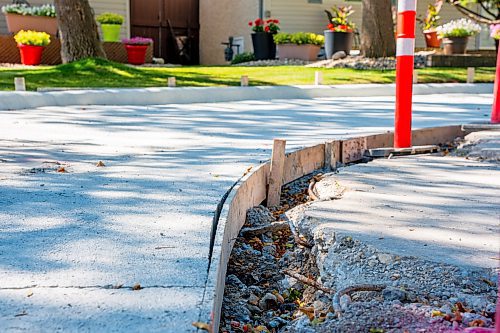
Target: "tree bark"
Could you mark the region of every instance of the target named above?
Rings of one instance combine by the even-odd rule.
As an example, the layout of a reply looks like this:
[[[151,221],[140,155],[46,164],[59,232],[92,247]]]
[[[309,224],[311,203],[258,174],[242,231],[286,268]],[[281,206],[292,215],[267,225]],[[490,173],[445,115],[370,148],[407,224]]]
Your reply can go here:
[[[106,58],[100,41],[96,22],[94,18],[94,11],[90,6],[88,0],[55,0],[54,2],[56,9],[61,42],[61,56],[63,63],[71,62],[86,58],[97,57]]]
[[[394,56],[395,54],[395,46],[394,25],[392,17],[391,0],[363,0],[361,43],[361,55],[372,58]]]

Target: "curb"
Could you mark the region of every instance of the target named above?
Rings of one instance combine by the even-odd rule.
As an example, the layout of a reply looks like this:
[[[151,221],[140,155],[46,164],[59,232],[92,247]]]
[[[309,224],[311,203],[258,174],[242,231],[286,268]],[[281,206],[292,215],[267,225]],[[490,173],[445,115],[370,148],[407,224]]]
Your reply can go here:
[[[0,92],[0,110],[16,110],[50,106],[91,105],[148,105],[231,102],[245,100],[300,99],[339,97],[354,97],[395,96],[395,84],[358,84],[356,85],[307,86],[269,86],[247,87],[202,87],[114,89],[74,90],[38,92]],[[493,92],[493,84],[488,83],[482,84],[465,84],[450,83],[446,84],[414,84],[414,95],[441,94],[489,94]]]

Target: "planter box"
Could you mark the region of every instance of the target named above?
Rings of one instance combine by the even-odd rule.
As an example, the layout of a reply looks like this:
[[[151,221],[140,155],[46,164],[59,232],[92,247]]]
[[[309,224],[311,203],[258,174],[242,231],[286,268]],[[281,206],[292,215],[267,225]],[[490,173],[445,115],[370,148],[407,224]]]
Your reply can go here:
[[[320,50],[320,46],[309,44],[302,45],[290,44],[279,44],[278,47],[278,54],[280,59],[298,59],[308,61],[313,61],[317,60],[317,57]]]
[[[56,35],[58,31],[57,19],[53,17],[35,16],[22,15],[16,14],[8,13],[5,14],[8,30],[8,31],[12,33],[16,33],[21,30],[32,30],[41,32],[45,32],[52,35]]]

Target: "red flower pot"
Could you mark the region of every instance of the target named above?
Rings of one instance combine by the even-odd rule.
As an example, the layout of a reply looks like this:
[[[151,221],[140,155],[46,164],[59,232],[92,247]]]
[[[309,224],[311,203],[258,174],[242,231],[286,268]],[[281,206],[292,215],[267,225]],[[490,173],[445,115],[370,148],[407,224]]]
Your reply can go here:
[[[44,48],[44,46],[40,46],[28,45],[18,44],[18,47],[20,51],[21,61],[22,64],[27,65],[39,65],[41,61],[42,55]]]
[[[439,48],[441,42],[437,35],[437,31],[427,30],[425,31],[423,31],[425,37],[426,45],[429,48]]]
[[[125,47],[127,51],[128,61],[128,63],[135,65],[141,65],[145,63],[145,58],[148,45],[127,45],[126,43]]]

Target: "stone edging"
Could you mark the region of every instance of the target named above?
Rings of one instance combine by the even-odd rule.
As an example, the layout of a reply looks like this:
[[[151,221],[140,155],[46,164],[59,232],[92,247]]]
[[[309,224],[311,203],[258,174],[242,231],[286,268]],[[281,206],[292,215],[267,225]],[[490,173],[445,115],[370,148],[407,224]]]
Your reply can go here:
[[[255,170],[240,179],[229,191],[220,203],[214,219],[210,265],[202,303],[199,321],[211,324],[212,332],[218,332],[225,284],[225,279],[228,261],[234,244],[241,228],[245,222],[247,210],[263,202],[266,198],[266,188],[270,166],[269,162],[259,165]],[[393,132],[387,132],[382,134],[357,137],[342,140],[328,141],[324,143],[295,151],[286,155],[284,170],[283,183],[288,183],[314,171],[323,168],[336,167],[337,163],[351,163],[360,160],[366,150],[374,148],[384,148],[393,146]],[[470,132],[463,131],[461,125],[427,128],[413,131],[413,142],[414,146],[427,145],[435,145],[453,141],[456,137],[463,137]]]
[[[356,85],[310,86],[269,86],[247,87],[189,87],[165,88],[113,89],[75,90],[35,92],[0,92],[0,110],[16,110],[50,106],[91,105],[149,105],[227,102],[245,100],[299,99],[338,97],[359,97],[382,96],[393,96],[395,91],[395,84],[360,84]],[[457,93],[472,93],[479,94],[492,93],[494,84],[463,84],[451,83],[447,84],[414,84],[414,95]]]

